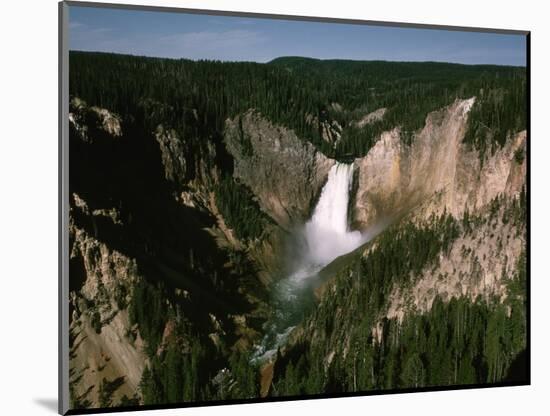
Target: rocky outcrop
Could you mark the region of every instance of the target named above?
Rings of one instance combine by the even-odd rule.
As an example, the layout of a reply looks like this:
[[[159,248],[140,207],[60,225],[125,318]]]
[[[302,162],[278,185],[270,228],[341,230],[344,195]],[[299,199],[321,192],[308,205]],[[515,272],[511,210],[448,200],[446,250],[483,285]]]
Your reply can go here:
[[[161,125],[159,125],[155,133],[155,137],[159,145],[160,150],[165,173],[165,178],[170,181],[177,183],[185,183],[186,179],[186,170],[187,166],[186,157],[186,150],[183,142],[178,136],[174,129],[166,129]]]
[[[399,129],[385,132],[365,157],[355,160],[357,168],[357,192],[353,209],[353,224],[355,228],[363,229],[385,220],[396,218],[423,204],[422,216],[426,217],[434,213],[441,214],[444,210],[459,218],[467,208],[471,211],[481,209],[499,194],[516,195],[522,188],[525,180],[526,162],[515,157],[516,152],[525,148],[526,132],[520,132],[509,139],[504,147],[482,159],[477,152],[462,142],[467,128],[467,116],[474,102],[472,98],[465,100],[456,100],[452,105],[429,114],[423,129],[416,134],[410,147],[403,143]]]
[[[89,106],[81,99],[75,97],[70,100],[70,107],[69,120],[79,134],[81,139],[85,142],[92,142],[94,137],[94,131],[89,129],[101,130],[113,138],[118,138],[122,136],[121,120],[119,116],[110,112],[106,109],[93,106]]]
[[[154,136],[159,148],[165,179],[180,191],[181,202],[189,206],[206,208],[209,191],[218,180],[220,176],[220,167],[217,163],[218,151],[215,144],[208,140],[190,140],[174,129],[159,124],[154,132]]]
[[[387,110],[386,108],[380,108],[367,114],[360,119],[355,124],[356,127],[361,128],[365,127],[365,126],[381,120],[385,114]]]
[[[326,120],[320,121],[318,117],[311,114],[306,114],[306,123],[311,126],[317,131],[319,131],[321,138],[326,142],[331,144],[335,146],[341,138],[342,133],[343,129],[341,125],[335,120]],[[334,110],[338,112],[342,111],[341,105],[340,108],[337,103],[335,108],[332,104],[331,106]]]
[[[137,392],[143,369],[147,361],[142,349],[143,342],[136,328],[131,328],[127,309],[134,285],[139,278],[136,261],[109,247],[78,226],[71,219],[70,230],[71,249],[70,254],[72,292],[71,290],[70,355],[70,368],[72,401],[75,405],[87,403],[93,406],[105,406],[105,400],[109,400],[111,404],[117,404],[123,396],[134,398]],[[75,194],[73,196],[75,203],[73,210],[78,210],[80,215],[90,217],[106,215],[101,210],[91,212],[84,200]],[[118,215],[108,215],[114,224],[119,224]],[[114,389],[111,394],[103,393],[109,389]]]
[[[507,280],[516,271],[519,260],[526,247],[525,225],[515,224],[510,215],[510,207],[515,199],[501,202],[505,205],[497,211],[485,210],[471,230],[464,233],[452,243],[449,249],[441,253],[435,266],[431,266],[422,271],[419,276],[411,276],[412,286],[407,288],[394,287],[391,295],[386,317],[402,319],[408,313],[422,313],[430,310],[437,295],[444,303],[453,298],[467,297],[473,302],[479,297],[484,300],[498,299],[502,302],[507,296]]]
[[[325,121],[321,123],[321,137],[327,142],[335,146],[340,141],[343,129],[341,125],[335,120],[330,121],[332,122]]]
[[[314,202],[326,180],[328,173],[334,162],[316,150],[312,144],[300,140],[293,131],[273,124],[256,111],[250,110],[242,115],[226,121],[225,142],[228,150],[234,158],[234,177],[241,181],[251,189],[258,199],[260,207],[280,225],[287,228],[296,223],[302,223],[308,218]]]

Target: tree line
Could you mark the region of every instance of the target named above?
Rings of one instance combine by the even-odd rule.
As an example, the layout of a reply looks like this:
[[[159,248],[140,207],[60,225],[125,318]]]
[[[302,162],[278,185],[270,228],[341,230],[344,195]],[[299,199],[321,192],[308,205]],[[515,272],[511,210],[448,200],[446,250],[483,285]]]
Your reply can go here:
[[[140,120],[150,129],[161,123],[175,129],[181,136],[195,140],[221,140],[226,119],[254,107],[273,122],[294,129],[300,138],[311,142],[328,156],[335,157],[350,155],[357,157],[365,155],[382,131],[400,126],[406,141],[411,141],[415,131],[422,127],[427,114],[453,102],[457,98],[477,97],[466,141],[481,149],[501,144],[507,135],[525,128],[526,118],[526,68],[485,65],[464,65],[428,62],[422,63],[332,60],[322,61],[303,58],[281,58],[266,64],[245,62],[192,61],[73,51],[70,55],[70,94],[84,99],[91,105],[104,107],[128,119]],[[341,138],[336,145],[323,140],[319,123],[308,122],[308,115],[320,121],[337,121],[343,128]],[[383,107],[389,109],[381,120],[359,129],[354,122],[367,113]]]

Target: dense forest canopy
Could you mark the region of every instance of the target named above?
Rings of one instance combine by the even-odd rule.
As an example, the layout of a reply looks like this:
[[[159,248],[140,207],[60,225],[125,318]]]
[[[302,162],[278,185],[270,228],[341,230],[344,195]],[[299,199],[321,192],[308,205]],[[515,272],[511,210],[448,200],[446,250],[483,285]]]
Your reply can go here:
[[[70,55],[70,92],[91,104],[106,108],[126,118],[139,118],[152,129],[160,123],[168,123],[185,137],[221,137],[225,120],[253,107],[275,123],[294,129],[302,139],[310,141],[329,157],[364,156],[383,131],[399,126],[408,142],[422,125],[427,114],[453,102],[457,98],[477,97],[466,138],[467,142],[484,151],[504,142],[507,135],[524,129],[526,124],[526,68],[488,65],[469,65],[429,62],[420,63],[373,61],[327,60],[293,57],[278,58],[268,63],[177,60],[74,51]],[[341,129],[341,137],[335,144],[322,139],[322,122],[337,123]],[[380,108],[387,108],[387,112],[380,120],[358,127],[356,120]]]

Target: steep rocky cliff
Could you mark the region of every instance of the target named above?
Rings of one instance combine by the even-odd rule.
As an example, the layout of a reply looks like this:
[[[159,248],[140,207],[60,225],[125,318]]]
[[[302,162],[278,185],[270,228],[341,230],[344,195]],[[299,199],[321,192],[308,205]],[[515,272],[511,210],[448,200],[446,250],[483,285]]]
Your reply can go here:
[[[274,223],[262,239],[240,242],[226,225],[214,195],[220,173],[224,168],[223,151],[213,142],[184,138],[175,130],[159,125],[150,131],[132,120],[125,120],[106,109],[90,106],[76,98],[71,101],[70,126],[71,175],[70,218],[70,381],[72,406],[76,408],[119,406],[143,403],[144,370],[164,368],[156,360],[167,359],[166,351],[178,351],[182,360],[208,360],[204,367],[215,373],[234,350],[246,349],[258,336],[258,329],[265,318],[267,270],[275,264],[273,245],[277,242],[278,228]],[[201,346],[200,359],[195,347],[199,342]],[[187,372],[198,370],[188,367]]]
[[[401,288],[394,286],[385,317],[403,319],[406,314],[429,311],[435,298],[438,297],[447,302],[454,298],[466,297],[473,302],[479,297],[487,301],[494,298],[504,301],[507,296],[507,287],[509,275],[514,273],[520,265],[521,256],[525,254],[526,247],[525,224],[514,215],[517,202],[516,198],[509,198],[502,194],[498,199],[493,200],[491,206],[478,213],[474,226],[467,229],[453,241],[449,248],[441,253],[435,266],[427,267],[417,276],[413,277],[409,286]]]
[[[462,142],[467,128],[468,113],[474,102],[473,98],[467,100],[456,100],[452,105],[427,115],[425,126],[416,135],[411,146],[404,145],[398,128],[384,133],[365,157],[356,160],[357,170],[357,192],[353,209],[353,223],[356,228],[361,229],[383,220],[397,218],[422,205],[422,216],[427,217],[433,213],[441,214],[444,210],[459,218],[466,209],[472,211],[484,207],[499,194],[517,195],[524,185],[526,166],[525,159],[518,162],[514,156],[518,150],[525,151],[526,132],[515,133],[504,146],[484,158],[480,157],[477,151]]]
[[[315,149],[313,145],[298,138],[293,131],[281,126],[274,125],[257,112],[250,110],[244,114],[226,122],[225,141],[228,150],[234,158],[234,175],[251,189],[258,199],[261,208],[273,218],[277,223],[286,228],[296,224],[301,224],[308,219],[314,202],[326,180],[328,173],[334,162]]]
[[[77,407],[85,407],[86,402],[106,406],[121,402],[124,396],[128,399],[134,399],[137,395],[142,372],[147,362],[147,358],[143,351],[143,343],[138,330],[129,323],[128,307],[133,291],[133,287],[142,276],[138,274],[136,261],[100,242],[72,220],[70,226],[71,251],[70,255],[71,287],[77,290],[79,278],[82,285],[79,291],[71,291],[70,367],[72,395]],[[114,223],[118,220],[116,210],[107,216],[101,212],[90,212],[88,205],[76,194],[72,194],[75,204],[71,211],[78,210],[77,216],[85,216],[94,223],[97,217],[106,217]]]

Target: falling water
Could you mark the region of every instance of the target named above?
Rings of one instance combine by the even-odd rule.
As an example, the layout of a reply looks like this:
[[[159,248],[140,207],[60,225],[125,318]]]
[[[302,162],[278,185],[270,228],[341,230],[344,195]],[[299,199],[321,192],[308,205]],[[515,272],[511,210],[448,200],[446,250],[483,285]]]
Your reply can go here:
[[[298,237],[302,242],[299,259],[289,276],[278,284],[275,302],[276,316],[269,322],[264,339],[254,355],[254,360],[262,360],[270,357],[285,342],[288,335],[300,319],[300,315],[305,303],[311,298],[311,293],[305,287],[307,282],[316,277],[319,271],[337,257],[350,252],[366,241],[364,237],[359,231],[350,231],[348,225],[348,216],[349,194],[352,187],[354,165],[350,164],[335,163],[329,172],[327,182],[323,188],[318,202],[311,218],[300,231]]]
[[[323,267],[328,264],[337,257],[352,251],[362,243],[362,234],[358,231],[350,231],[348,225],[348,216],[349,194],[352,186],[353,176],[353,164],[336,163],[329,172],[328,178],[310,221],[306,223],[303,232],[306,248],[301,260],[300,268],[290,277],[296,280],[301,280],[316,273]]]

